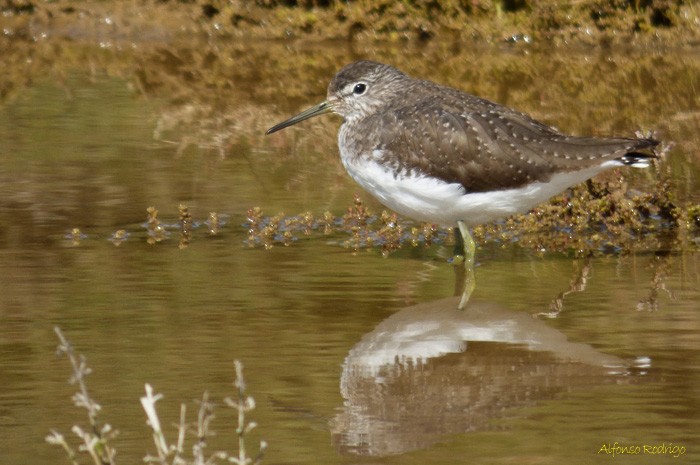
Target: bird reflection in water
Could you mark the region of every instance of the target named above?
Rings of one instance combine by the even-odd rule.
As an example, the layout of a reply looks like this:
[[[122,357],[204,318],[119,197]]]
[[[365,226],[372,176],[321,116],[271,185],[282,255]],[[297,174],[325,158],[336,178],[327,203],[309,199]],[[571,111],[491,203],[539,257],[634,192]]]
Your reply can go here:
[[[386,319],[352,348],[344,361],[340,387],[344,402],[343,408],[331,421],[332,441],[342,454],[386,456],[429,447],[445,435],[493,428],[493,420],[509,416],[516,408],[526,407],[576,389],[610,383],[634,383],[643,378],[629,374],[641,374],[650,361],[643,357],[631,362],[598,351],[589,345],[568,341],[563,333],[527,313],[511,311],[493,303],[470,301],[465,311],[455,311],[455,304],[460,298],[455,297],[406,308]]]

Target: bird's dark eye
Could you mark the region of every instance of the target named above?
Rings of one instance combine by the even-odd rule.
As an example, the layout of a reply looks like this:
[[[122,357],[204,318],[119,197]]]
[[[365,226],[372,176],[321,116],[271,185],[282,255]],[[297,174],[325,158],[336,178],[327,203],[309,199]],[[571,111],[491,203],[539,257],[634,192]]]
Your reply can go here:
[[[361,95],[366,91],[367,85],[363,83],[359,83],[354,86],[353,93],[357,95]]]

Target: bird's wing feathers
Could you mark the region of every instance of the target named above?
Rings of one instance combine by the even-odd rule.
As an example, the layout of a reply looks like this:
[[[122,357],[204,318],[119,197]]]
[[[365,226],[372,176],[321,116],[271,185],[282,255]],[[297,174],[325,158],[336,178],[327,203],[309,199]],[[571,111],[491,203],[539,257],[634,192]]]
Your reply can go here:
[[[430,104],[425,102],[396,109],[391,116],[385,113],[374,125],[380,143],[377,147],[384,155],[383,162],[400,172],[419,171],[423,174],[462,184],[468,192],[481,192],[495,189],[516,188],[533,181],[546,181],[557,171],[575,171],[601,164],[605,160],[617,159],[631,151],[652,147],[656,141],[641,139],[577,137],[566,136],[524,114],[479,99],[478,111],[467,111],[457,108],[451,108],[444,102]]]

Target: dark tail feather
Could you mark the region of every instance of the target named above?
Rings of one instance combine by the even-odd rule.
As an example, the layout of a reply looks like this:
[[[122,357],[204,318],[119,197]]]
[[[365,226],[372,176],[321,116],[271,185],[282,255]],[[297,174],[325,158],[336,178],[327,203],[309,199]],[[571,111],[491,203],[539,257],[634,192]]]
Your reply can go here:
[[[639,168],[644,168],[648,167],[652,159],[658,158],[656,154],[651,149],[659,144],[659,141],[652,139],[640,139],[638,144],[635,148],[635,150],[643,149],[650,149],[650,151],[645,153],[645,152],[634,151],[630,152],[619,158],[619,161],[626,165]]]

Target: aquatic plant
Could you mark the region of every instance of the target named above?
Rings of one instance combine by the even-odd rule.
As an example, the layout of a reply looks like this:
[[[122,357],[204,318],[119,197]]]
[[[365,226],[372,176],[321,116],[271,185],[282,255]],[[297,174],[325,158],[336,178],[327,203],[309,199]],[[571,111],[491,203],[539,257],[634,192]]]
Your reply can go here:
[[[246,440],[247,435],[258,425],[254,422],[246,420],[246,414],[255,408],[254,398],[246,394],[246,387],[243,375],[243,366],[237,359],[234,363],[235,371],[235,379],[234,384],[237,395],[236,399],[224,398],[225,404],[237,411],[237,423],[236,432],[238,440],[238,451],[234,454],[223,451],[216,451],[207,456],[206,451],[208,438],[214,434],[209,426],[214,418],[214,405],[209,399],[208,393],[205,391],[199,404],[196,424],[191,428],[186,421],[186,405],[181,403],[180,418],[177,430],[177,440],[173,443],[169,443],[162,428],[155,405],[163,396],[154,392],[150,384],[145,385],[146,395],[140,399],[143,408],[148,418],[148,424],[152,429],[156,454],[144,457],[144,462],[165,465],[171,464],[176,465],[206,465],[218,463],[219,460],[238,465],[260,465],[268,443],[260,441],[258,452],[255,457],[250,457],[247,447]],[[191,447],[192,451],[192,459],[186,458],[185,444],[188,433],[195,438]]]
[[[118,431],[113,429],[109,423],[102,424],[98,418],[101,407],[89,393],[86,382],[86,377],[93,371],[88,367],[85,357],[81,354],[77,354],[70,343],[59,328],[55,326],[54,330],[60,341],[57,351],[58,356],[66,355],[71,363],[72,373],[69,383],[78,385],[78,391],[73,395],[72,399],[75,406],[86,410],[88,417],[89,427],[74,425],[72,431],[82,443],[77,450],[69,444],[64,435],[53,429],[45,439],[48,443],[61,446],[66,452],[70,461],[74,465],[79,464],[78,457],[81,452],[87,454],[92,460],[95,465],[113,465],[116,452],[111,441],[117,436]]]
[[[152,245],[164,240],[168,237],[168,233],[164,225],[163,226],[158,218],[158,211],[154,206],[149,206],[147,209],[146,227],[148,236],[147,242]]]
[[[179,213],[179,217],[180,233],[181,234],[180,241],[178,247],[181,249],[185,248],[188,246],[192,236],[193,220],[192,216],[189,212],[188,206],[180,204],[178,208]]]
[[[246,415],[256,407],[254,399],[246,393],[246,386],[243,375],[243,366],[240,361],[234,360],[235,373],[234,384],[237,395],[233,398],[224,398],[224,404],[236,410],[236,424],[237,450],[234,454],[226,451],[215,451],[207,455],[207,439],[215,434],[210,425],[214,417],[214,406],[205,390],[199,404],[196,422],[188,424],[186,420],[186,406],[183,402],[180,407],[180,420],[177,427],[177,439],[173,443],[168,442],[156,409],[156,403],[163,398],[162,394],[156,393],[150,384],[145,383],[145,395],[139,399],[147,417],[147,422],[151,429],[156,452],[145,456],[144,462],[165,465],[211,465],[219,463],[232,463],[238,465],[260,465],[268,443],[260,441],[257,454],[251,458],[246,441],[249,433],[258,425],[254,422],[247,420]],[[52,429],[45,439],[48,443],[62,447],[66,453],[71,464],[79,465],[82,456],[88,456],[94,465],[114,465],[117,452],[112,442],[118,433],[110,424],[101,422],[98,417],[101,407],[90,394],[87,387],[86,378],[91,372],[83,355],[76,352],[61,330],[57,326],[54,330],[59,339],[58,354],[68,356],[72,369],[71,384],[78,384],[78,391],[72,398],[75,405],[87,411],[89,427],[73,426],[72,431],[79,439],[81,443],[77,448],[71,445],[68,439],[58,431]],[[188,437],[192,438],[191,455],[187,453],[185,448]]]

